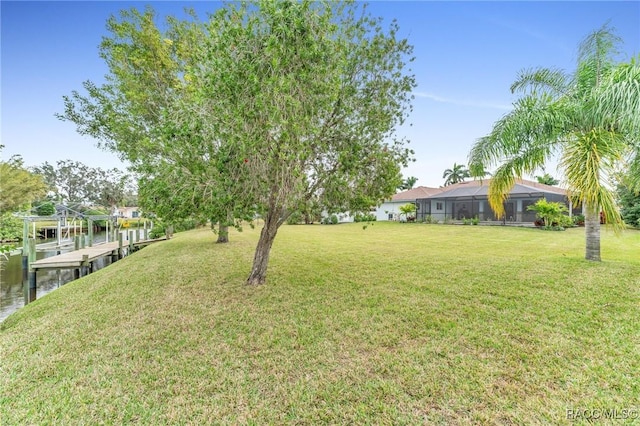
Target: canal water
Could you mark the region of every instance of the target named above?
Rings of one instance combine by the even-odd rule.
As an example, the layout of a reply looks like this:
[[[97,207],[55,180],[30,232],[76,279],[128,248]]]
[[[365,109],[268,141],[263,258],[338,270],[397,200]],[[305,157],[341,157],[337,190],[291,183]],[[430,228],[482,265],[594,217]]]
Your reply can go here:
[[[0,322],[24,305],[22,262],[21,255],[16,256],[11,256],[7,259],[1,258],[0,263]],[[73,280],[73,269],[59,271],[49,270],[38,272],[36,300],[40,298],[63,285]],[[94,270],[100,269],[110,264],[110,256],[100,259],[94,263]],[[36,256],[37,260],[57,255],[56,251],[37,252]],[[106,238],[106,234],[102,232],[94,234],[94,244],[104,242]],[[36,244],[41,244],[47,242],[56,241],[56,239],[47,239],[45,240],[38,240]],[[63,253],[70,250],[64,250]]]

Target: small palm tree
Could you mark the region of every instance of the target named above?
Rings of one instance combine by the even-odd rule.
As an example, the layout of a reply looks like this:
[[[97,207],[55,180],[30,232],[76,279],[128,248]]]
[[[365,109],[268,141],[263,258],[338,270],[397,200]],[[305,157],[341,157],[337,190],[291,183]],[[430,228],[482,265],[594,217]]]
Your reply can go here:
[[[640,188],[640,147],[637,143],[640,139],[640,57],[632,59],[629,63],[615,63],[614,58],[620,40],[606,25],[585,38],[579,48],[577,70],[572,74],[552,69],[524,70],[511,88],[512,92],[524,92],[523,96],[514,104],[514,109],[495,124],[492,132],[475,143],[469,157],[472,175],[480,175],[488,168],[499,165],[489,186],[489,201],[494,211],[500,215],[503,211],[503,202],[516,179],[544,167],[546,160],[557,154],[573,201],[582,203],[585,209],[586,250],[585,257],[589,260],[600,260],[600,210],[606,221],[621,229],[622,221],[611,188],[610,178],[618,166],[627,160],[635,178],[634,185]]]
[[[400,212],[405,215],[406,220],[409,221],[415,220],[415,213],[417,209],[416,205],[413,203],[408,203],[399,207]]]
[[[468,169],[464,165],[460,164],[454,163],[453,168],[445,170],[442,177],[446,179],[444,185],[446,186],[457,183],[463,182],[465,178],[470,177],[470,173]]]
[[[534,204],[527,207],[527,210],[536,212],[537,217],[543,220],[545,229],[551,228],[551,226],[555,221],[559,221],[563,214],[568,211],[566,206],[559,202],[550,202],[543,198]]]

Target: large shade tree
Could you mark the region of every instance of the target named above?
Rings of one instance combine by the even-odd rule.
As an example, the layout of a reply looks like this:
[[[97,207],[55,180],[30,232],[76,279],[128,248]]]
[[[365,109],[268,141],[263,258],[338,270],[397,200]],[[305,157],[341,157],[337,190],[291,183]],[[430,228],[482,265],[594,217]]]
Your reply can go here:
[[[89,167],[81,162],[69,160],[60,160],[54,165],[46,162],[39,166],[33,168],[33,172],[42,177],[57,200],[67,203],[90,203],[108,208],[112,208],[122,203],[126,192],[129,187],[131,177],[117,168],[107,169]]]
[[[261,216],[264,221],[248,284],[264,284],[270,251],[278,230],[290,214],[312,200],[331,210],[364,211],[393,194],[400,181],[400,171],[411,155],[403,139],[395,137],[394,129],[406,119],[416,80],[405,70],[413,48],[399,36],[396,22],[383,30],[382,22],[366,13],[362,4],[352,2],[262,1],[254,3],[229,4],[213,13],[207,22],[168,20],[165,31],[158,30],[151,10],[143,13],[132,11],[108,22],[112,35],[103,41],[101,52],[111,70],[103,87],[86,83],[87,96],[75,93],[66,98],[66,110],[62,117],[77,123],[79,131],[100,137],[106,146],[118,151],[165,194],[173,194],[176,203],[186,194],[174,185],[197,188],[185,214],[202,209],[209,213],[222,213],[223,204],[231,208],[225,217],[238,217],[251,211]]]
[[[613,186],[610,179],[619,166],[629,167],[634,177],[634,185],[638,186],[640,166],[639,142],[640,124],[640,65],[637,57],[626,63],[616,62],[617,49],[621,41],[607,25],[585,37],[579,48],[577,68],[570,74],[560,70],[543,68],[522,71],[511,87],[512,92],[522,93],[522,97],[514,103],[514,109],[495,124],[491,133],[477,141],[470,152],[470,165],[473,175],[480,175],[487,169],[497,165],[489,187],[489,202],[496,213],[503,213],[503,202],[516,179],[544,168],[545,162],[556,155],[560,158],[559,168],[563,171],[573,202],[583,204],[585,211],[586,245],[586,260],[600,260],[600,211],[608,222],[618,227],[622,223],[612,190]]]
[[[129,162],[139,178],[139,204],[147,211],[156,213],[168,221],[190,218],[202,219],[207,218],[220,225],[218,242],[227,242],[227,227],[233,221],[236,201],[228,168],[234,166],[217,135],[203,134],[203,121],[211,125],[216,119],[209,114],[195,114],[192,110],[200,95],[191,69],[197,67],[206,38],[206,27],[190,10],[186,19],[167,18],[165,32],[158,28],[156,13],[148,6],[143,13],[135,9],[121,11],[119,17],[111,17],[106,24],[111,36],[104,37],[100,47],[100,55],[106,62],[110,71],[106,78],[106,83],[100,86],[88,81],[83,84],[86,94],[75,91],[64,97],[66,111],[58,117],[75,123],[79,132],[97,138],[100,146],[113,151]],[[243,211],[240,217],[247,217],[249,213]]]
[[[5,213],[14,212],[26,209],[30,203],[43,196],[46,192],[47,187],[42,177],[35,174],[26,169],[20,156],[13,156],[7,161],[0,161],[0,215]],[[0,145],[0,152],[4,146]]]

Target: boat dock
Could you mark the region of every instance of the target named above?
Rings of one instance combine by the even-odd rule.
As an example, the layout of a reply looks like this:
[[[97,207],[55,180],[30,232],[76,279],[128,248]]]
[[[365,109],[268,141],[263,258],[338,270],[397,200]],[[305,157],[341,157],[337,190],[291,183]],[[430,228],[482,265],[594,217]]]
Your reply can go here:
[[[39,271],[53,270],[74,269],[74,279],[84,276],[94,271],[94,262],[109,256],[112,264],[123,257],[125,253],[130,254],[135,251],[150,244],[168,239],[165,237],[154,239],[142,239],[135,241],[136,232],[130,231],[129,239],[124,239],[122,234],[119,235],[118,241],[97,244],[35,261],[27,262],[26,256],[23,256],[23,265],[28,265],[28,277],[23,276],[25,299],[25,304],[36,300],[37,276]],[[27,270],[23,270],[26,276]]]
[[[63,269],[80,268],[85,265],[105,256],[117,252],[119,246],[119,242],[100,244],[94,246],[81,249],[42,259],[31,263],[31,268],[35,270],[46,269]]]

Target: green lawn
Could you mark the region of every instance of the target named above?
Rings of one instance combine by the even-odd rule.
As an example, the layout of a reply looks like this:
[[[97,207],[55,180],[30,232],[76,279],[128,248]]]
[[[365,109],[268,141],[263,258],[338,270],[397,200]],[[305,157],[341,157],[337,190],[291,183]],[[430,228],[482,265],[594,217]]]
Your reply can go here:
[[[0,417],[2,425],[25,424],[408,424],[569,424],[568,409],[640,409],[640,232],[626,231],[620,238],[603,231],[603,263],[584,262],[584,229],[550,232],[524,228],[378,223],[363,230],[361,225],[283,226],[273,247],[267,286],[245,287],[259,230],[232,233],[230,245],[217,245],[210,230],[189,231],[149,247],[105,269],[66,286],[24,308],[0,324]]]

